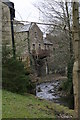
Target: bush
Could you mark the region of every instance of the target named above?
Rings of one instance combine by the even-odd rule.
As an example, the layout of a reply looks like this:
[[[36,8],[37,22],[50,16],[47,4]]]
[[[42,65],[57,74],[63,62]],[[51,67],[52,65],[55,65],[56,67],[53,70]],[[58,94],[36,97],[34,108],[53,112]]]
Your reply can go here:
[[[27,92],[31,92],[35,86],[32,84],[29,76],[30,72],[29,70],[25,69],[24,64],[22,61],[16,60],[18,59],[11,57],[13,56],[12,53],[12,49],[10,48],[5,44],[6,45],[2,45],[2,86],[3,88],[12,92],[22,93],[20,94]]]
[[[27,92],[31,91],[30,90],[31,87],[32,89],[32,85],[30,80],[29,75],[25,75],[26,71],[24,68],[24,64],[20,61],[17,60],[13,58],[8,58],[4,64],[3,62],[2,69],[2,86],[3,88],[8,90],[12,92],[22,93]]]

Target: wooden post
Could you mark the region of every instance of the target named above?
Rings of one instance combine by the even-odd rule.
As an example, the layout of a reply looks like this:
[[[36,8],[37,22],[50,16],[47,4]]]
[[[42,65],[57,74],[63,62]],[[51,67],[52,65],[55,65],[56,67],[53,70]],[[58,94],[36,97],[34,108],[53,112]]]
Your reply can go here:
[[[79,28],[79,2],[74,2],[72,3],[73,5],[73,42],[74,50],[75,60],[73,70],[73,82],[74,94],[75,108],[76,117],[79,118],[80,118],[80,43]]]
[[[50,74],[49,73],[49,68],[47,58],[46,59],[46,75]]]

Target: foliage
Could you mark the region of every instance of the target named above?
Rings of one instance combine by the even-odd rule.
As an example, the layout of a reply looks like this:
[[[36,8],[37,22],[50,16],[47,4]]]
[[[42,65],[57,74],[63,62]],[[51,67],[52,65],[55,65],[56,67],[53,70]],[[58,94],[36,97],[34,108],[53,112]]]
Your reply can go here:
[[[70,94],[73,94],[73,70],[74,58],[72,57],[69,62],[68,65],[68,74],[67,72],[68,81],[67,88],[70,92]]]
[[[73,76],[72,78],[73,74],[73,68],[74,60],[75,59],[71,58],[68,64],[68,74],[67,72],[68,81],[72,82]]]
[[[73,69],[74,59],[73,58],[69,61],[68,65],[68,69],[67,72],[68,70],[67,75],[68,80],[62,83],[63,84],[59,87],[62,87],[62,90],[64,90],[68,92],[68,94],[73,94]]]
[[[73,87],[73,69],[74,59],[73,58],[71,59],[70,60],[68,64],[67,77],[68,79],[66,81],[62,82],[62,83],[59,88],[59,90],[61,90],[65,91],[67,96],[69,97],[70,95],[71,99],[71,104],[70,102],[71,106],[73,103],[73,109],[74,107],[74,100]]]
[[[24,68],[24,64],[20,61],[16,59],[15,60],[12,56],[11,58],[12,55],[11,55],[9,50],[7,48],[6,51],[3,47],[3,55],[2,70],[2,84],[3,88],[13,92],[21,93],[28,92],[26,91],[30,92],[33,88],[34,87],[31,83],[29,76],[30,75],[26,75],[27,72],[26,71]]]
[[[8,45],[3,45],[2,48],[2,64],[5,64],[8,59],[8,57],[9,59],[12,54],[12,50],[11,49],[6,46]]]

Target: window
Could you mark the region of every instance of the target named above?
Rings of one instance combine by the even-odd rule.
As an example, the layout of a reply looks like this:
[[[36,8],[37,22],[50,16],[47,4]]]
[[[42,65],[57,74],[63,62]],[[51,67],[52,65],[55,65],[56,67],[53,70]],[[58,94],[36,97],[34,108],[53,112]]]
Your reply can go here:
[[[35,50],[35,44],[33,44],[33,50]]]
[[[39,44],[39,49],[41,49],[41,44]]]
[[[35,32],[35,38],[37,38],[37,32]]]

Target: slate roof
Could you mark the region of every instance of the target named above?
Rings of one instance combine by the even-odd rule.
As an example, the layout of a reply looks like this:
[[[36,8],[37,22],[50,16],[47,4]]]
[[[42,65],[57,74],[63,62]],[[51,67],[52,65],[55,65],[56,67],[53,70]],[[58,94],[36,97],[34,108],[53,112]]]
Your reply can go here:
[[[43,39],[44,44],[47,45],[53,45],[53,43],[52,43],[46,39]]]
[[[31,26],[31,24],[25,24],[27,25],[20,26],[16,26],[15,31],[18,32],[28,32]]]

